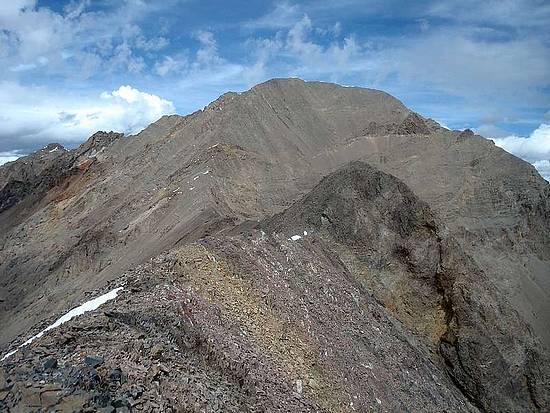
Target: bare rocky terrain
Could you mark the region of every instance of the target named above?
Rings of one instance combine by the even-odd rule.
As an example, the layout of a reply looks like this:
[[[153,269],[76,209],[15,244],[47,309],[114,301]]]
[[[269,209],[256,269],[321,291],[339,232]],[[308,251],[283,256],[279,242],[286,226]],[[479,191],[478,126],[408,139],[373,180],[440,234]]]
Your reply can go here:
[[[165,116],[136,136],[99,132],[78,148],[70,151],[54,144],[0,168],[0,348],[5,355],[72,308],[117,286],[124,287],[116,299],[51,331],[0,363],[0,411],[313,411],[318,412],[389,411],[548,411],[550,407],[550,185],[528,164],[469,131],[450,131],[415,113],[385,92],[296,79],[274,79],[240,94],[229,92],[191,116]]]

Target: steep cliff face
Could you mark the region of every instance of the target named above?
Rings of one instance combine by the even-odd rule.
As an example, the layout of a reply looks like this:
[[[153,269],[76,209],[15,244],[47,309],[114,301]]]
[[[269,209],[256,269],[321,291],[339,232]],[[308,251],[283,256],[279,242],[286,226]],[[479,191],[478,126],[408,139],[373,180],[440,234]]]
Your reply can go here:
[[[259,227],[272,242],[303,249],[301,266],[328,260],[322,271],[348,279],[341,289],[358,288],[413,343],[409,345],[437,372],[447,371],[453,378],[446,400],[450,410],[473,408],[470,403],[489,410],[543,410],[549,396],[544,393],[545,345],[550,343],[547,326],[550,321],[550,186],[529,165],[470,132],[450,131],[408,110],[401,102],[380,91],[289,79],[274,79],[241,94],[227,93],[202,110],[187,116],[165,116],[134,137],[123,138],[120,134],[98,133],[76,150],[48,149],[0,168],[0,301],[1,346],[7,350],[26,339],[41,325],[83,299],[84,292],[100,289],[113,280],[150,279],[150,288],[163,289],[153,267],[135,278],[127,273],[148,261],[175,263],[177,252],[205,248],[217,257],[237,248],[233,243],[239,239],[247,261],[234,275],[243,278],[268,251],[255,250],[255,242],[264,242]],[[318,267],[309,273],[297,265],[266,270],[263,283],[292,272],[312,284]],[[230,302],[213,304],[225,315],[216,322],[235,322],[231,308],[245,298],[233,297]],[[145,291],[127,292],[126,311],[147,312],[138,303]],[[101,349],[102,337],[79,333],[76,339],[79,347],[88,339]],[[355,160],[365,161],[386,173],[354,164],[323,180],[328,175]],[[343,341],[347,333],[334,327],[326,342]],[[402,394],[387,410],[396,410],[412,401]],[[294,226],[308,226],[314,235],[305,237],[303,232],[292,233]],[[296,297],[294,289],[276,299],[289,303]],[[293,316],[281,307],[277,317],[287,320]],[[310,408],[317,408],[329,398],[311,400]],[[366,407],[378,388],[362,396]],[[241,265],[234,255],[226,260],[228,266]],[[340,392],[334,399],[340,407],[347,396]],[[291,249],[276,259],[282,263],[291,256]],[[342,386],[351,379],[342,373],[337,384]],[[162,331],[147,327],[158,341]],[[360,356],[348,353],[340,355],[341,360]],[[133,340],[132,334],[123,332],[123,341]],[[302,236],[298,243],[286,239],[294,235]],[[238,288],[226,284],[211,288]],[[314,300],[307,312],[321,303]],[[203,277],[213,277],[208,267]],[[357,317],[367,317],[365,308]]]

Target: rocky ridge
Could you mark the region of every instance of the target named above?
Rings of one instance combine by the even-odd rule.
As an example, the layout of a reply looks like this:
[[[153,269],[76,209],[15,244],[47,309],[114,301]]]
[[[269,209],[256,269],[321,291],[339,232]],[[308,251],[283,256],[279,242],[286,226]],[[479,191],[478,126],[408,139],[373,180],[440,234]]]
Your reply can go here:
[[[290,79],[275,79],[241,94],[229,93],[193,115],[164,117],[136,136],[123,139],[117,134],[97,134],[75,151],[53,151],[46,162],[38,162],[24,180],[25,160],[0,167],[0,199],[8,201],[1,217],[0,281],[3,293],[0,314],[6,351],[82,299],[84,292],[100,289],[112,281],[130,286],[116,303],[123,316],[101,315],[82,317],[13,356],[15,361],[5,364],[10,383],[2,393],[7,407],[18,409],[26,403],[18,383],[50,382],[67,396],[78,396],[78,408],[149,409],[148,404],[112,405],[120,397],[127,400],[134,385],[151,400],[166,400],[156,409],[214,409],[222,403],[225,410],[351,411],[358,406],[382,411],[427,410],[544,411],[548,405],[546,330],[550,254],[549,185],[528,165],[472,133],[447,130],[409,110],[384,92]],[[171,348],[167,374],[145,350],[112,346],[117,340]],[[364,358],[367,366],[375,360],[385,366],[383,383],[368,381],[352,361]],[[63,384],[68,374],[96,374],[100,384]],[[109,384],[107,369],[120,369],[128,381],[116,389]],[[163,380],[145,381],[129,373],[154,368]],[[105,368],[85,368],[85,355],[101,355]],[[54,377],[41,365],[52,356],[59,364]],[[196,373],[205,376],[185,389],[176,386]],[[327,343],[341,343],[328,359],[313,355],[327,351]],[[16,180],[33,183],[20,192],[10,190]],[[209,391],[222,383],[231,383],[216,397]],[[55,337],[73,330],[71,344]],[[170,335],[160,325],[172,325],[181,337]],[[361,163],[338,169],[354,160],[366,161],[383,172]],[[160,394],[156,382],[175,387]],[[275,378],[263,388],[257,383],[269,377]],[[384,333],[374,337],[372,324]],[[172,394],[184,394],[184,399],[172,400]],[[129,360],[127,354],[139,354],[138,360]]]

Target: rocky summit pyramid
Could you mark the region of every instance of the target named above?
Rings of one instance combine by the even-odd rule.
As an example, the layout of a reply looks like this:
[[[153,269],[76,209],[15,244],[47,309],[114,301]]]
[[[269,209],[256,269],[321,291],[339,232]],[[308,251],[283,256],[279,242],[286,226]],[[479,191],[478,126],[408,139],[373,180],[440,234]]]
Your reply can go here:
[[[407,109],[400,101],[381,91],[293,79],[274,79],[242,93],[227,93],[203,109],[187,116],[165,116],[134,137],[100,131],[74,151],[54,144],[0,168],[0,411],[317,412],[430,412],[453,411],[524,412],[550,411],[550,185],[528,164],[469,131],[451,131]]]

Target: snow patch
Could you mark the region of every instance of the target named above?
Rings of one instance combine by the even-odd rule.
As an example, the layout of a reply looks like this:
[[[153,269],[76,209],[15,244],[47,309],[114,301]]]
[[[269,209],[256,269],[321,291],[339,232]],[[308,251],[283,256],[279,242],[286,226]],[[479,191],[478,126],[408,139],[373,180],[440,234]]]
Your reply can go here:
[[[73,318],[81,315],[87,312],[93,311],[95,310],[105,303],[117,297],[119,291],[123,289],[123,287],[119,287],[112,290],[107,293],[93,299],[73,309],[58,319],[52,324],[40,332],[23,343],[14,350],[4,355],[0,361],[3,361],[15,353],[18,349],[30,344],[35,340],[43,336],[47,332],[67,322]]]
[[[289,238],[288,239],[288,240],[295,241],[296,241],[302,238],[302,235],[294,235]],[[303,232],[303,236],[307,236],[308,234],[308,232],[304,230]]]
[[[193,180],[197,180],[200,176],[201,175],[206,175],[210,173],[210,170],[208,170],[199,174],[194,177],[193,176]]]
[[[16,348],[16,349],[9,352],[4,355],[0,361],[3,361],[9,357],[14,354],[18,351],[18,348]]]

